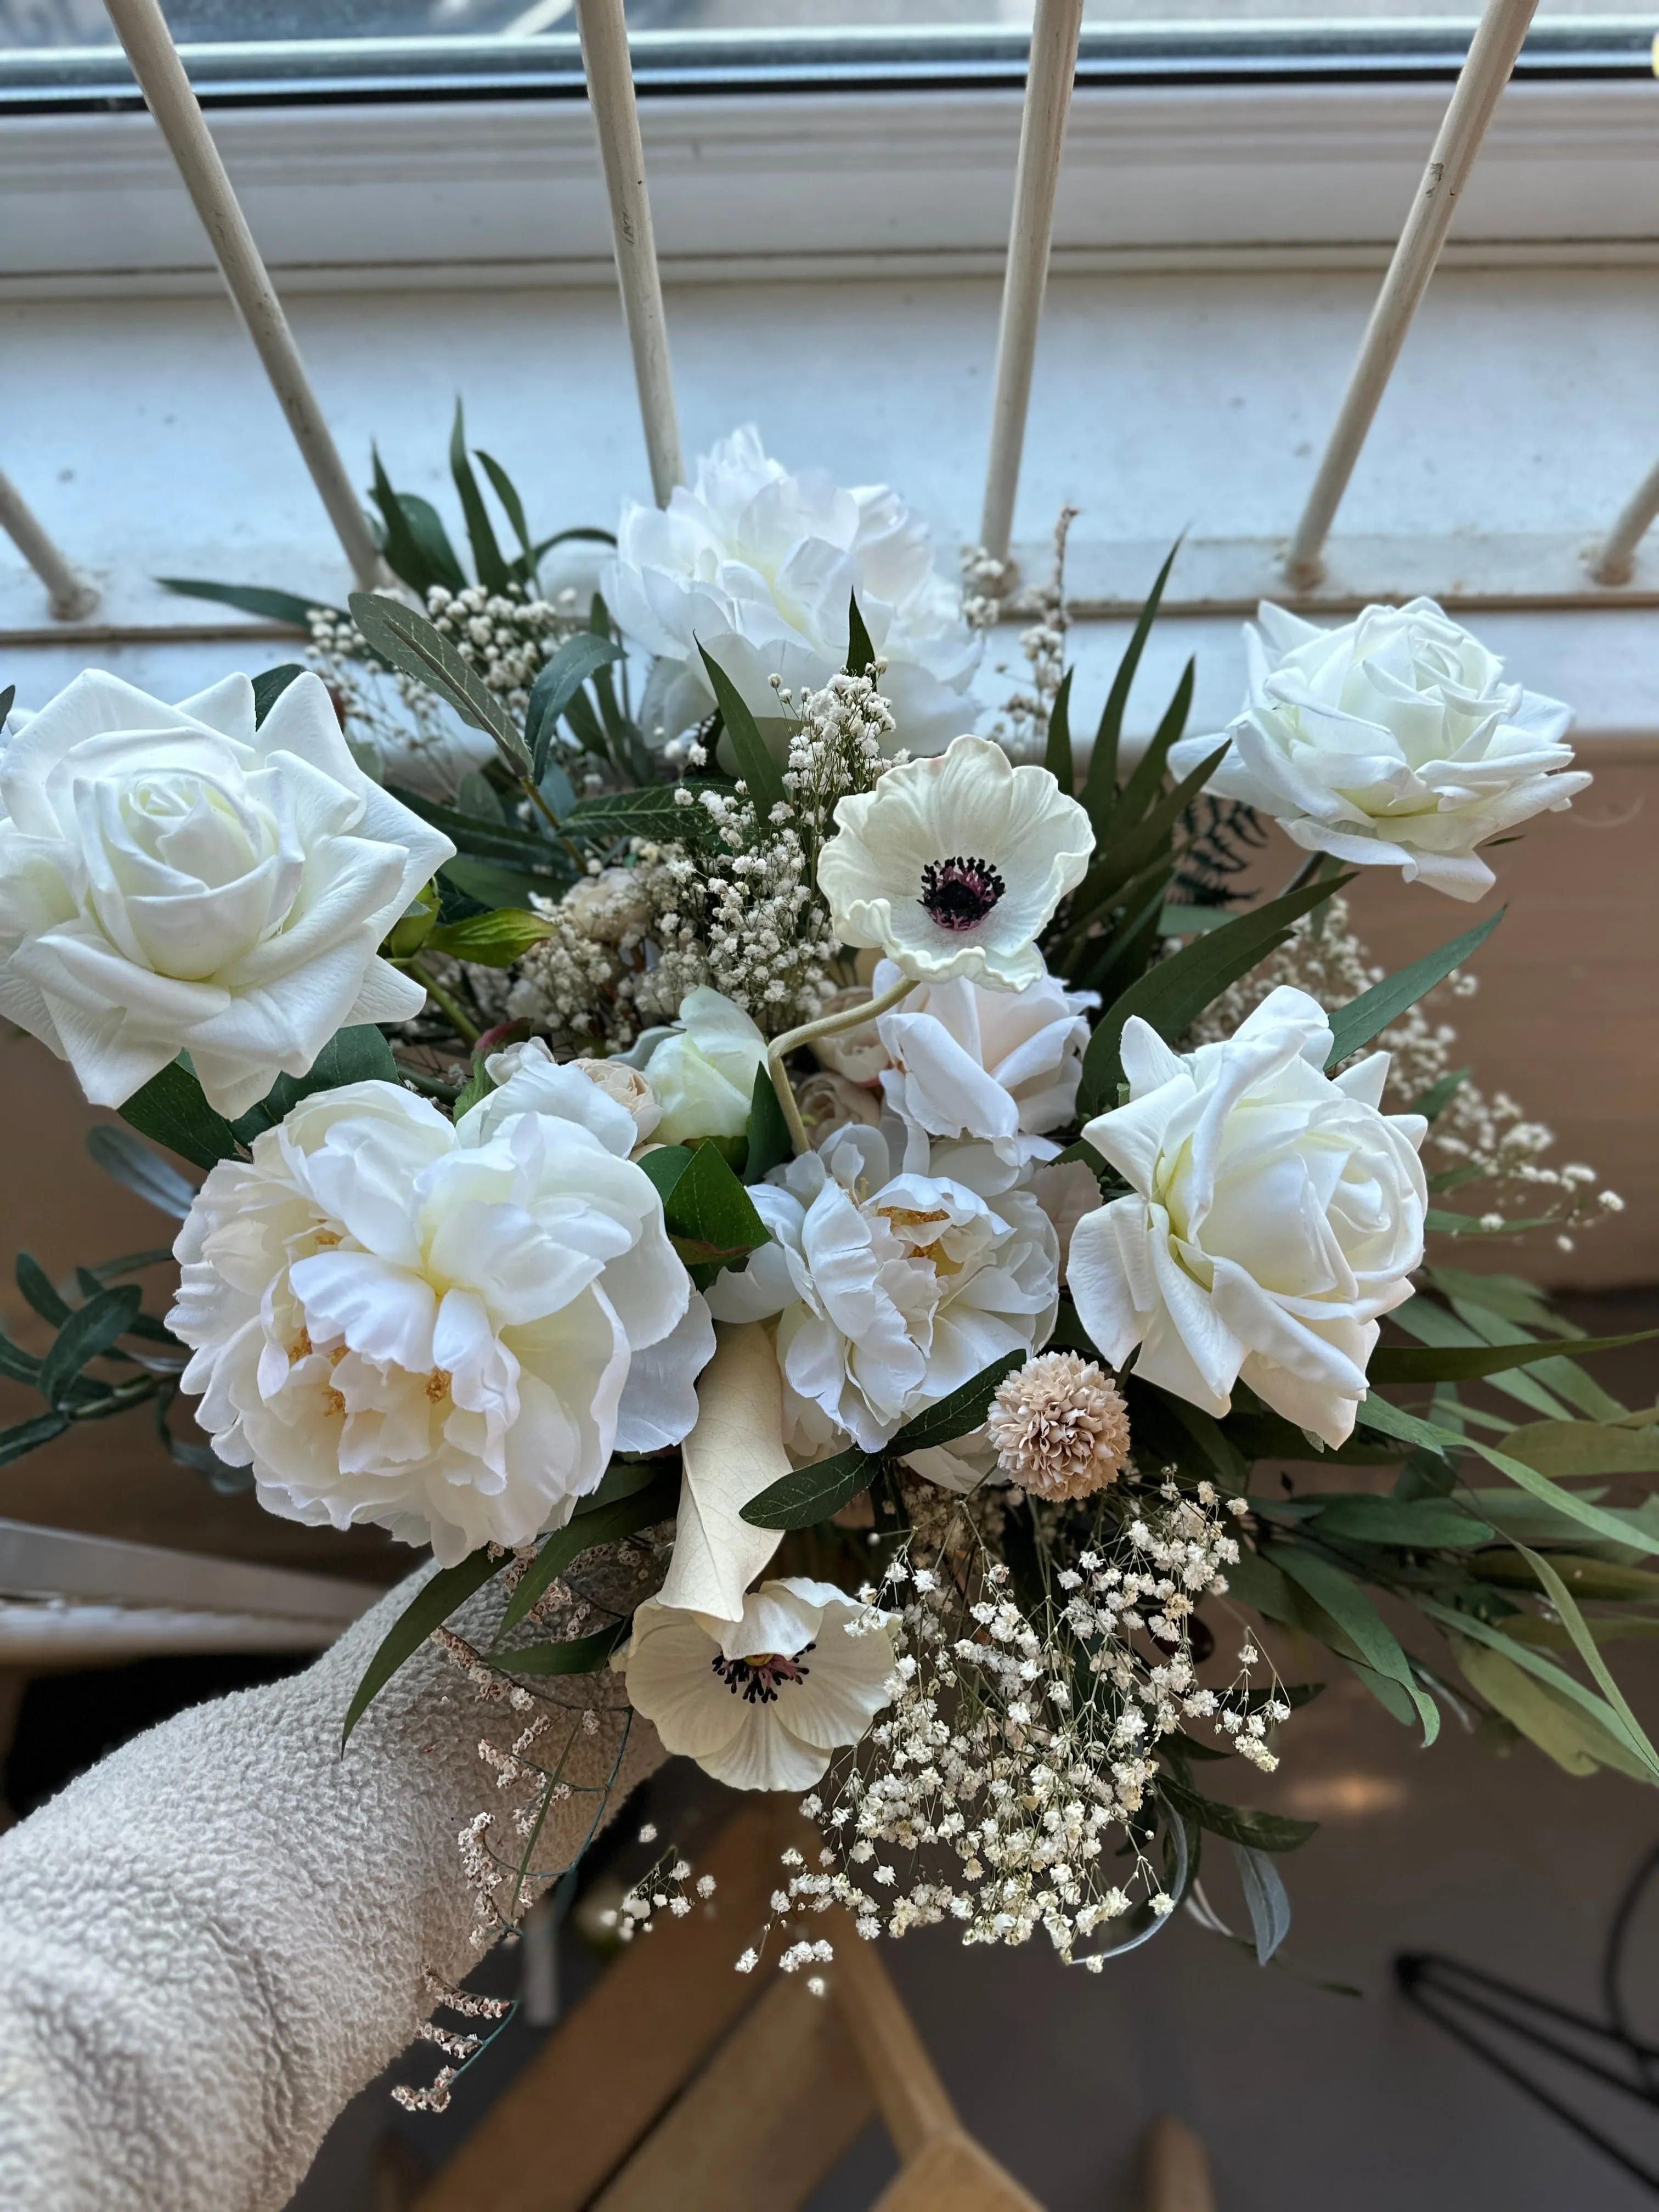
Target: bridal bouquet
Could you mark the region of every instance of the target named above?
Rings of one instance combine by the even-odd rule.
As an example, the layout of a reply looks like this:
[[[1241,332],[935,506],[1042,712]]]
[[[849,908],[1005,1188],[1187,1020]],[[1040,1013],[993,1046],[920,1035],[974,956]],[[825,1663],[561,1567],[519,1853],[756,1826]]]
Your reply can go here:
[[[1163,576],[1082,747],[1058,577],[1026,639],[1032,685],[988,737],[970,690],[998,580],[978,562],[964,600],[895,494],[788,473],[739,432],[659,511],[629,507],[617,530],[537,542],[505,471],[478,457],[520,550],[504,553],[459,421],[453,457],[477,578],[428,503],[375,478],[385,553],[407,589],[328,610],[262,588],[181,585],[304,620],[316,665],[234,676],[173,707],[94,672],[11,729],[0,763],[0,1006],[130,1126],[94,1131],[95,1159],[182,1220],[171,1310],[146,1312],[138,1278],[167,1252],[128,1255],[56,1286],[25,1256],[19,1282],[54,1336],[40,1356],[0,1340],[0,1363],[46,1409],[0,1439],[6,1456],[142,1401],[171,1437],[183,1396],[208,1439],[174,1449],[276,1514],[315,1526],[376,1522],[436,1561],[366,1674],[346,1728],[428,1636],[525,1725],[494,1765],[512,1803],[464,1839],[486,1923],[509,1926],[546,1879],[536,1841],[579,1733],[636,1723],[733,1788],[802,1792],[823,1850],[788,1856],[775,1905],[788,1968],[824,1955],[812,1916],[839,1905],[866,1936],[949,1920],[969,1942],[1047,1937],[1095,1970],[1196,1896],[1206,1838],[1231,1845],[1263,1960],[1289,1921],[1277,1860],[1311,1829],[1208,1784],[1221,1761],[1273,1771],[1290,1715],[1341,1667],[1427,1743],[1445,1719],[1532,1741],[1565,1768],[1659,1780],[1659,1758],[1607,1668],[1601,1645],[1659,1597],[1656,1410],[1627,1411],[1583,1363],[1599,1350],[1522,1280],[1440,1256],[1532,1229],[1566,1237],[1619,1201],[1458,1067],[1443,1011],[1497,914],[1397,975],[1373,968],[1348,925],[1343,889],[1366,866],[1471,902],[1494,882],[1480,849],[1579,791],[1564,706],[1522,690],[1476,640],[1426,600],[1323,629],[1264,607],[1239,716],[1215,736],[1184,735],[1192,673],[1132,765],[1119,737]],[[1301,852],[1283,889],[1246,895],[1273,820]],[[683,1864],[643,1883],[626,1917],[684,1900]],[[498,1583],[489,1636],[446,1625]]]

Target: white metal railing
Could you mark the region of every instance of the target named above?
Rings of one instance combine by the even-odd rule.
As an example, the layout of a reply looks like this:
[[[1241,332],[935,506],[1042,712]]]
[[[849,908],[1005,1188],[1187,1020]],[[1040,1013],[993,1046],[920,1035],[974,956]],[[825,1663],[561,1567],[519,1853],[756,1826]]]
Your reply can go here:
[[[1246,540],[1210,547],[1207,582],[1172,599],[1189,611],[1217,611],[1247,600],[1265,586],[1312,606],[1347,605],[1374,580],[1356,574],[1325,577],[1328,532],[1437,263],[1459,199],[1523,42],[1537,0],[1487,0],[1372,313],[1312,488],[1286,548]],[[362,583],[389,581],[319,408],[273,287],[155,0],[106,0],[109,12],[353,569]],[[1000,560],[1008,556],[1079,29],[1081,0],[1037,0],[1005,271],[981,541]],[[610,208],[617,265],[654,495],[665,503],[684,468],[636,102],[621,0],[574,0]],[[1577,544],[1534,547],[1518,569],[1507,550],[1485,564],[1460,540],[1449,596],[1468,605],[1648,605],[1655,590],[1632,587],[1638,545],[1659,512],[1659,466],[1655,466],[1587,563]],[[85,619],[89,591],[1,477],[0,520],[46,584],[58,620]],[[1117,612],[1121,594],[1108,582],[1079,594],[1088,612]],[[1430,558],[1418,588],[1444,589]],[[1204,557],[1194,540],[1182,567]],[[1369,597],[1396,588],[1391,575]]]

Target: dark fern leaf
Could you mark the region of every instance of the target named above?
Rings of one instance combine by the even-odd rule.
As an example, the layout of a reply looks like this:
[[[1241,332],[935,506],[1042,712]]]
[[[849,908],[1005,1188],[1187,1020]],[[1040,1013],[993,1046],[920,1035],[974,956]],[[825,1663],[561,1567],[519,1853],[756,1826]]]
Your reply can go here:
[[[1206,792],[1198,794],[1183,816],[1182,830],[1186,843],[1170,888],[1176,902],[1203,907],[1221,907],[1241,902],[1252,895],[1240,887],[1238,879],[1248,872],[1268,842],[1269,829],[1253,808],[1238,800],[1218,798]]]

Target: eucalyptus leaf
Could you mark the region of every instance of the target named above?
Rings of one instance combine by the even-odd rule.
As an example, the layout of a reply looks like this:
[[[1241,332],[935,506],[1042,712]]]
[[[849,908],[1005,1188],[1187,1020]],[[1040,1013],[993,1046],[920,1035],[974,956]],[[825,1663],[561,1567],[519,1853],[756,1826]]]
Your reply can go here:
[[[466,449],[463,404],[458,398],[450,441],[450,469],[458,490],[479,583],[492,594],[502,593],[513,580],[509,566],[501,552],[482,493],[472,471]]]
[[[1176,1810],[1229,1842],[1264,1851],[1284,1851],[1297,1848],[1316,1832],[1317,1823],[1225,1804],[1206,1797],[1166,1773],[1159,1777],[1158,1792]]]
[[[938,1446],[972,1432],[984,1423],[993,1396],[1007,1376],[1024,1364],[1028,1355],[1020,1349],[1000,1355],[963,1384],[908,1421],[894,1435],[884,1449],[891,1456],[901,1456],[908,1451]]]
[[[1418,1687],[1404,1650],[1370,1601],[1347,1573],[1298,1545],[1279,1547],[1275,1555],[1283,1572],[1299,1585],[1345,1632],[1366,1662],[1379,1675],[1395,1683],[1409,1699],[1422,1723],[1425,1746],[1433,1743],[1439,1729],[1439,1711],[1432,1699]]]
[[[70,1386],[89,1361],[103,1354],[128,1330],[139,1309],[142,1293],[138,1285],[131,1285],[105,1291],[70,1314],[42,1360],[36,1387],[51,1405],[60,1406]]]
[[[763,1060],[757,1068],[747,1129],[747,1149],[743,1181],[751,1185],[763,1181],[772,1170],[793,1158],[793,1141],[767,1065]]]
[[[1429,1549],[1472,1547],[1492,1540],[1493,1528],[1447,1498],[1426,1498],[1406,1501],[1366,1494],[1339,1498],[1320,1508],[1315,1525],[1317,1534],[1372,1543]]]
[[[0,1466],[9,1464],[62,1435],[71,1425],[68,1415],[59,1411],[52,1411],[0,1431]]]
[[[181,1220],[187,1217],[195,1197],[194,1187],[168,1163],[129,1130],[100,1123],[87,1132],[86,1143],[88,1153],[100,1169],[159,1210]]]
[[[522,736],[499,699],[447,639],[424,617],[383,595],[358,592],[350,595],[350,611],[372,653],[391,665],[416,677],[445,699],[465,722],[491,737],[517,775],[529,771],[530,757]]]
[[[774,1482],[741,1508],[741,1518],[753,1527],[788,1530],[807,1528],[824,1521],[869,1487],[884,1464],[882,1455],[867,1454],[856,1446],[825,1460],[796,1470]]]
[[[580,632],[565,640],[536,677],[526,709],[525,738],[532,751],[532,779],[539,784],[547,769],[550,751],[559,720],[586,683],[605,665],[623,659],[623,649],[610,637],[597,635],[590,630]]]
[[[262,726],[276,702],[294,681],[307,672],[301,664],[283,664],[264,672],[252,679],[254,701],[256,727]]]
[[[729,787],[706,779],[692,781],[682,786],[659,784],[635,790],[599,794],[575,800],[562,817],[567,831],[591,842],[638,836],[657,840],[690,842],[705,834],[709,817],[696,799],[702,792],[729,790]],[[690,804],[682,803],[677,793],[683,789],[690,794]]]
[[[1271,1857],[1258,1849],[1235,1841],[1233,1853],[1254,1934],[1258,1963],[1265,1967],[1280,1946],[1291,1926],[1291,1910],[1284,1883]]]
[[[149,1079],[118,1109],[122,1120],[198,1167],[211,1170],[222,1159],[237,1157],[237,1141],[232,1125],[210,1106],[192,1071],[177,1059]]]
[[[73,1309],[59,1293],[45,1270],[31,1254],[20,1250],[15,1261],[15,1273],[19,1290],[30,1308],[55,1328],[62,1326],[70,1317]]]
[[[1648,1330],[1602,1338],[1570,1340],[1567,1344],[1528,1342],[1521,1344],[1406,1347],[1382,1346],[1372,1352],[1367,1377],[1373,1384],[1399,1384],[1474,1379],[1532,1365],[1560,1355],[1569,1346],[1574,1358],[1620,1348],[1659,1336],[1659,1330]]]

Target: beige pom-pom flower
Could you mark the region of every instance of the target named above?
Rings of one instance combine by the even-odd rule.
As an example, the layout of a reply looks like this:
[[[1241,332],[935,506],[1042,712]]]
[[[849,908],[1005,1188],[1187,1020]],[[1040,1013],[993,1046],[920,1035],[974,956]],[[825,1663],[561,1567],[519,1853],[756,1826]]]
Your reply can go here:
[[[1115,1480],[1127,1461],[1130,1438],[1127,1407],[1115,1385],[1100,1367],[1073,1352],[1061,1351],[1036,1356],[1003,1381],[992,1401],[986,1425],[987,1438],[997,1450],[1000,1472],[1033,1495],[1049,1501],[1077,1499],[1104,1488]]]

